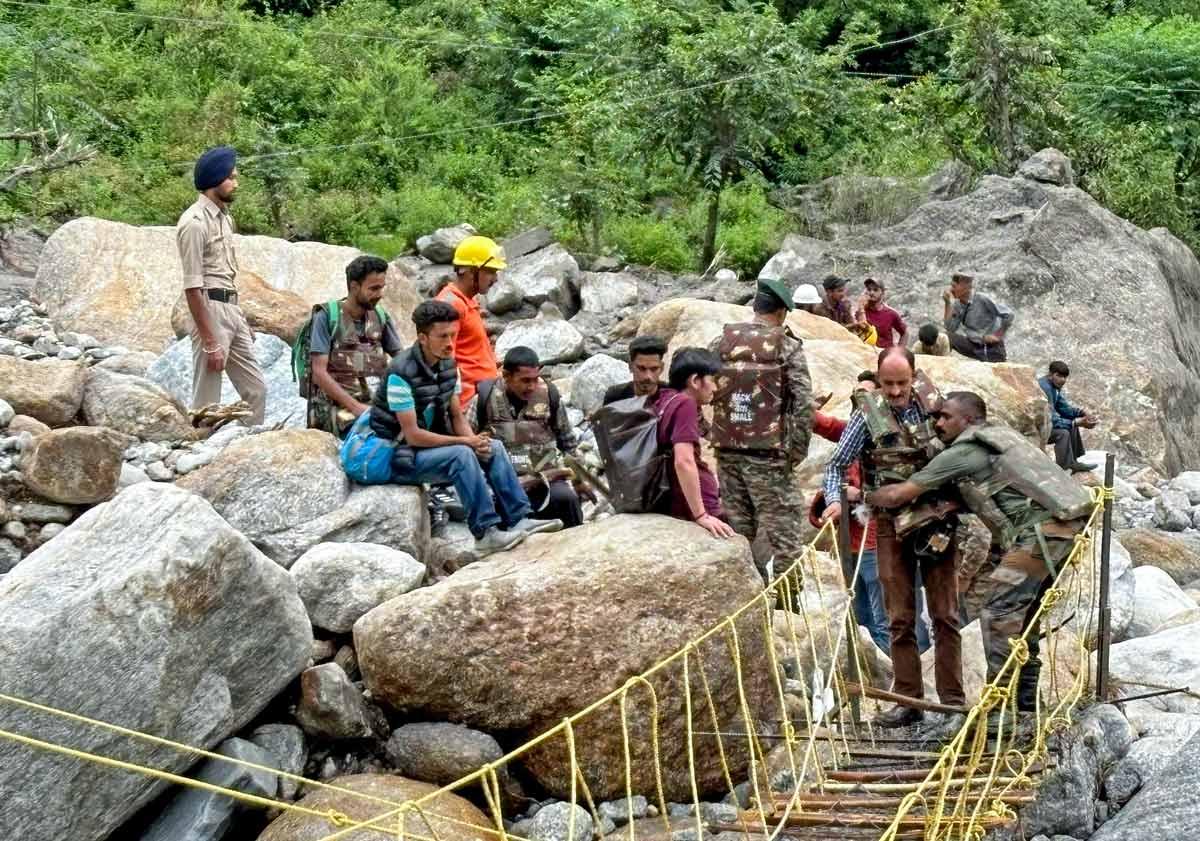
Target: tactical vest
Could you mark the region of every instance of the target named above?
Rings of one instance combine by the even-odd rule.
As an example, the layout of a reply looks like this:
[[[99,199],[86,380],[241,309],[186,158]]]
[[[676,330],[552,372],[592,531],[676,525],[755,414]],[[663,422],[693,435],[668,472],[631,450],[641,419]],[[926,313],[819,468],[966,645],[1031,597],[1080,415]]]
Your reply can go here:
[[[788,433],[786,371],[784,356],[786,329],[751,322],[725,325],[719,351],[723,365],[717,376],[717,389],[713,403],[712,445],[722,449],[752,451],[766,455],[781,455],[787,452]]]
[[[990,424],[970,427],[956,439],[955,444],[973,442],[982,445],[992,453],[987,477],[969,477],[956,483],[964,501],[1004,546],[1009,547],[1018,531],[1051,519],[1070,521],[1089,516],[1093,503],[1090,493],[1072,479],[1043,452],[1010,427]],[[1015,522],[997,504],[996,495],[1006,489],[1025,497],[1039,509],[1031,508],[1029,515]]]
[[[412,392],[418,424],[425,430],[450,435],[449,404],[454,395],[458,378],[457,366],[453,358],[440,360],[433,368],[426,363],[418,343],[414,343],[408,350],[397,355],[388,367],[377,388],[372,403],[370,423],[372,431],[383,438],[396,439],[400,434],[401,428],[387,402],[387,378],[392,374],[397,374],[407,382]],[[427,421],[427,412],[432,408],[432,417]]]
[[[913,396],[923,418],[916,424],[901,424],[882,391],[856,391],[853,398],[854,405],[862,414],[866,423],[868,439],[861,456],[866,486],[873,488],[905,481],[922,468],[943,449],[936,432],[931,414],[940,408],[941,396],[937,388],[919,371],[913,383]]]
[[[367,310],[364,331],[360,334],[352,317],[341,307],[338,325],[330,325],[332,341],[328,358],[327,371],[338,383],[352,392],[361,386],[361,380],[367,377],[380,377],[387,369],[390,360],[383,346],[384,326],[375,310]]]
[[[488,427],[494,436],[502,441],[518,474],[526,475],[538,472],[556,464],[558,456],[557,439],[551,426],[552,418],[548,387],[544,380],[540,382],[522,410],[515,415],[502,380],[493,380],[487,398]]]

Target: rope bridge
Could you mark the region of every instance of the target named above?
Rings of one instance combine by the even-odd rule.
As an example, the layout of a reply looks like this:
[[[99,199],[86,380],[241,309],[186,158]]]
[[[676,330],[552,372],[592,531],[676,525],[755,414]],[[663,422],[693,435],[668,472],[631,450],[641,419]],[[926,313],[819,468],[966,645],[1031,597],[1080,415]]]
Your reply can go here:
[[[6,730],[0,738],[97,765],[228,796],[248,806],[290,812],[328,823],[324,840],[394,838],[398,841],[526,841],[505,829],[506,798],[500,777],[509,765],[555,752],[567,762],[563,798],[590,811],[594,827],[603,826],[593,789],[613,782],[598,782],[595,764],[587,754],[587,729],[619,718],[627,825],[620,833],[635,841],[648,824],[634,820],[634,794],[653,795],[663,830],[679,829],[681,818],[670,816],[667,791],[693,803],[684,827],[694,825],[697,841],[709,830],[734,831],[765,838],[924,839],[931,841],[971,841],[1016,818],[1014,807],[1033,800],[1038,774],[1051,766],[1050,737],[1070,724],[1074,710],[1087,693],[1091,669],[1088,645],[1097,603],[1096,539],[1105,502],[1112,500],[1112,488],[1097,488],[1091,517],[1041,601],[1036,620],[1046,619],[1045,675],[1031,726],[1017,727],[1016,688],[1020,667],[1030,658],[1028,641],[1038,622],[1010,642],[1011,654],[949,743],[932,752],[917,734],[885,739],[869,722],[881,703],[897,699],[868,680],[885,681],[868,638],[862,638],[852,614],[853,589],[864,548],[843,571],[834,527],[826,523],[798,559],[771,584],[708,630],[542,734],[458,780],[417,799],[401,802],[252,763],[2,693],[0,702],[184,755],[235,764],[336,795],[346,812],[245,793],[153,767]],[[439,800],[451,792],[477,797],[480,791],[489,813],[487,827],[439,813]],[[708,821],[700,803],[740,789],[747,806],[729,823]],[[668,706],[682,710],[681,725],[663,734],[660,719]],[[665,767],[674,785],[664,784],[664,745],[672,756],[686,755],[686,767]],[[569,816],[568,839],[577,839],[577,808]],[[1075,617],[1083,617],[1081,633],[1067,627]],[[952,711],[934,703],[918,702],[923,709]]]

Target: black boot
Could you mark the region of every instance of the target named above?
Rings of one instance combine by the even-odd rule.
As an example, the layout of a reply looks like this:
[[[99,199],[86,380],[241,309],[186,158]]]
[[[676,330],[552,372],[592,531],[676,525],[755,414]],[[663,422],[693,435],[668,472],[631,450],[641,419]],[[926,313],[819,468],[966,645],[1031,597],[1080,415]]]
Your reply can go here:
[[[1039,660],[1034,657],[1029,660],[1021,669],[1018,677],[1016,699],[1018,712],[1035,712],[1037,708],[1038,686],[1041,664]]]

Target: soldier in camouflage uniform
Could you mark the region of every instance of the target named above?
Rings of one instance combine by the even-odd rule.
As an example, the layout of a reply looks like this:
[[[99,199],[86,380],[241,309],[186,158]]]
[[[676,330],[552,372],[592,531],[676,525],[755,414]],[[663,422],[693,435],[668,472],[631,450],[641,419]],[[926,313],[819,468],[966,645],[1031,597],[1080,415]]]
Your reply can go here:
[[[403,348],[390,318],[380,305],[386,285],[387,263],[381,258],[363,255],[346,266],[347,297],[314,307],[309,337],[310,379],[308,386],[308,428],[323,429],[341,439],[357,417],[369,408],[373,391],[394,356]]]
[[[717,451],[721,497],[731,526],[752,542],[761,529],[771,549],[775,574],[787,570],[803,551],[802,527],[806,514],[803,494],[793,468],[807,456],[812,424],[811,380],[801,340],[783,326],[787,313],[795,307],[791,294],[779,280],[760,279],[753,303],[754,321],[727,325],[712,347],[722,360],[713,407],[712,442]],[[759,572],[767,579],[766,561],[759,565]]]
[[[573,484],[573,471],[564,465],[562,455],[573,453],[579,442],[557,388],[541,378],[541,364],[536,352],[528,347],[515,347],[508,351],[502,364],[502,378],[482,381],[478,384],[476,401],[471,420],[474,430],[490,432],[493,438],[503,442],[533,509],[532,519],[561,520],[566,528],[583,524],[583,514],[579,495]]]
[[[988,526],[998,552],[992,553],[992,570],[983,572],[989,585],[981,611],[981,626],[990,682],[996,678],[1011,652],[1009,640],[1020,636],[1037,612],[1042,588],[1071,552],[1075,536],[1084,528],[1092,505],[1091,495],[1058,467],[1048,456],[1009,427],[986,423],[986,404],[972,392],[953,392],[946,396],[937,425],[939,436],[950,446],[905,482],[880,489],[867,497],[872,504],[891,508],[941,486],[955,485],[968,508]],[[1021,670],[1018,683],[1017,710],[1032,711],[1036,708],[1038,673],[1037,628],[1030,631],[1030,660]]]

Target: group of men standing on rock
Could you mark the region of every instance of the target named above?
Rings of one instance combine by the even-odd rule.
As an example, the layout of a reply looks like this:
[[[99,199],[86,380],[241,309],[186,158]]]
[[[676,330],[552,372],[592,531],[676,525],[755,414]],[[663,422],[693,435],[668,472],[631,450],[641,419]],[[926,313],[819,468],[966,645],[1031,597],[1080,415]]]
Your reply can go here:
[[[863,576],[859,623],[877,627],[882,602],[897,694],[920,700],[924,693],[920,659],[920,594],[923,583],[933,624],[935,683],[942,704],[964,706],[957,517],[974,513],[992,532],[992,550],[981,581],[981,622],[990,680],[1009,658],[1009,639],[1019,636],[1037,613],[1039,595],[1068,554],[1091,509],[1091,496],[1038,448],[1007,426],[989,420],[985,401],[970,391],[941,394],[919,369],[902,319],[883,303],[884,285],[870,278],[858,318],[876,333],[877,367],[858,376],[850,417],[840,429],[818,411],[802,342],[784,323],[797,305],[842,322],[855,318],[838,277],[824,281],[825,296],[762,278],[751,303],[752,320],[725,325],[709,347],[678,348],[663,382],[667,343],[642,335],[629,344],[630,382],[610,388],[603,397],[607,408],[633,400],[654,413],[670,488],[657,511],[694,521],[716,538],[738,534],[768,544],[758,569],[767,581],[801,558],[808,514],[795,467],[807,457],[813,428],[838,441],[824,474],[822,507],[811,512],[816,523],[856,518],[855,557],[872,548],[878,574]],[[314,307],[308,328],[309,424],[338,436],[344,470],[360,483],[454,485],[480,554],[511,548],[530,534],[581,525],[582,509],[569,460],[579,441],[556,387],[543,379],[541,362],[532,348],[514,347],[498,365],[476,300],[506,267],[503,250],[487,237],[470,236],[454,250],[454,278],[411,313],[417,340],[406,349],[383,302],[388,264],[376,257],[358,257],[346,267],[346,297]],[[198,199],[181,217],[177,229],[194,353],[193,401],[196,407],[219,400],[221,372],[225,370],[258,424],[265,416],[266,386],[253,353],[253,334],[238,304],[230,206],[239,187],[235,153],[226,146],[202,154],[194,170]],[[1010,315],[973,292],[970,276],[955,275],[946,297],[947,344],[975,358],[1001,362]],[[1059,463],[1072,468],[1081,452],[1078,430],[1096,419],[1061,398],[1067,365],[1055,362],[1042,384],[1053,407]],[[1037,703],[1037,633],[1033,630],[1018,686],[1017,709],[1032,710]],[[912,725],[924,716],[917,707],[901,704],[879,716],[883,726]],[[932,723],[937,735],[950,735],[962,722],[955,712]],[[942,337],[921,329],[918,344],[939,353]],[[703,455],[704,438],[717,454],[715,472]],[[842,511],[843,486],[855,510]]]

